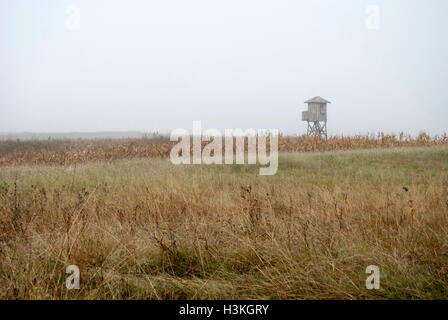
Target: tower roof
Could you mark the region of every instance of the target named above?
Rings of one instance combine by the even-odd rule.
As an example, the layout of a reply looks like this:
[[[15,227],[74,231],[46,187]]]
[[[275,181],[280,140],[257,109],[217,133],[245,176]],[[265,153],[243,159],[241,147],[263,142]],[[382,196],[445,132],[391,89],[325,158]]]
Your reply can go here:
[[[317,96],[313,98],[306,101],[304,102],[307,103],[332,103],[324,99],[319,96]]]

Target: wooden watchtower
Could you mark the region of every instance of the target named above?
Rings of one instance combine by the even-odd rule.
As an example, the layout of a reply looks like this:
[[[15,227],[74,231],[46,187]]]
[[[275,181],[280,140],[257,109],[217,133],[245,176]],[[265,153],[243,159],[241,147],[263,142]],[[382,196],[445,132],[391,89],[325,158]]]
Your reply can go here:
[[[308,105],[308,110],[302,112],[302,121],[307,121],[308,126],[307,129],[307,135],[315,135],[327,138],[327,104],[330,102],[318,96],[304,102]]]

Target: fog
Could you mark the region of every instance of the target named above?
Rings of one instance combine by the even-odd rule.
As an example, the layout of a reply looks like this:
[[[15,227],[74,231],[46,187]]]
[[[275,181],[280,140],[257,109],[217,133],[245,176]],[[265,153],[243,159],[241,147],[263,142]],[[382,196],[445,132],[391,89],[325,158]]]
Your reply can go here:
[[[1,0],[0,5],[0,132],[142,131],[167,133],[178,127],[191,131],[193,120],[201,120],[203,128],[275,128],[287,134],[303,134],[307,125],[298,118],[305,108],[304,101],[315,96],[320,96],[332,102],[328,108],[328,134],[350,134],[374,132],[404,132],[415,134],[423,130],[432,134],[447,132],[448,70],[448,2],[437,0],[307,0],[182,0],[148,1],[80,0],[76,1],[26,0]]]

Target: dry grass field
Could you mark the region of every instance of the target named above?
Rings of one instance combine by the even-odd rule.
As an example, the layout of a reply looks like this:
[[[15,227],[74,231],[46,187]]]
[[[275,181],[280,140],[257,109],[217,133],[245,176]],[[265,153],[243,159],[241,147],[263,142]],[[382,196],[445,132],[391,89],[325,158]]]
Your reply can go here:
[[[68,162],[64,165],[28,160],[10,162],[11,153],[4,154],[0,171],[0,299],[360,299],[446,299],[448,295],[448,148],[445,136],[439,144],[426,140],[407,142],[408,146],[427,145],[423,147],[403,148],[391,143],[387,150],[378,145],[362,150],[280,154],[278,174],[271,176],[258,176],[258,166],[240,165],[206,166],[183,165],[175,166],[162,157],[145,158],[137,156],[115,161],[93,161]],[[381,290],[367,290],[365,268],[370,265],[379,265],[381,273]],[[78,265],[81,272],[81,290],[67,290],[65,268],[73,264]],[[355,140],[345,140],[340,149],[352,148]]]

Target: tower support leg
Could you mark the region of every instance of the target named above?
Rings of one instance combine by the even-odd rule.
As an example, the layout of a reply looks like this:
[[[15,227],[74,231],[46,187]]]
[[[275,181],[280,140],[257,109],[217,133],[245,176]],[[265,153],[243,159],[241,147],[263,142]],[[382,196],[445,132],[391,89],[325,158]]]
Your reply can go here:
[[[319,121],[315,121],[313,122],[307,122],[308,124],[307,131],[307,135],[314,135],[318,136],[322,138],[326,138],[327,140],[327,125],[324,121],[322,125]]]

